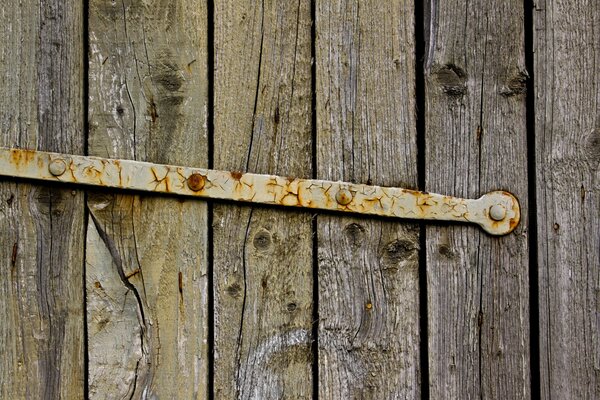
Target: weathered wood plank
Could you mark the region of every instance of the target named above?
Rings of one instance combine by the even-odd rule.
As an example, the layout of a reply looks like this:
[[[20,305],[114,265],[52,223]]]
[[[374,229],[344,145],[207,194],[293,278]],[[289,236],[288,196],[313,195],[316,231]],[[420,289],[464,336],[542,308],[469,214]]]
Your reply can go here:
[[[84,382],[83,246],[84,194],[40,184],[0,182],[0,354],[0,398],[57,399],[83,398]],[[44,2],[7,0],[0,3],[0,80],[3,93],[0,99],[0,145],[82,154],[84,150],[83,117],[83,4],[54,1]]]
[[[508,237],[491,237],[472,227],[456,226],[428,226],[426,230],[427,244],[429,353],[431,398],[530,398],[527,210],[526,125],[526,73],[524,58],[523,6],[521,1],[511,0],[495,1],[479,0],[466,5],[463,1],[432,2],[425,25],[430,28],[425,68],[426,90],[426,189],[459,196],[477,197],[492,189],[508,189],[519,198],[523,214],[520,226]]]
[[[415,99],[415,75],[414,10],[412,1],[340,1],[318,1],[316,5],[316,33],[317,169],[319,178],[414,188],[417,182]],[[324,399],[385,398],[418,398],[420,391],[419,363],[418,228],[413,224],[337,216],[318,216],[319,339],[319,397]]]
[[[543,0],[534,2],[534,55],[535,77],[537,217],[538,226],[540,361],[540,386],[542,399],[600,399],[600,125],[600,4],[596,1]]]
[[[90,193],[86,264],[87,282],[90,398],[207,398],[207,207],[205,203],[167,198],[107,194]],[[198,0],[167,0],[110,2],[91,0],[89,25],[90,57],[89,154],[202,167],[207,167],[207,12],[205,2]]]
[[[233,399],[312,398],[311,371],[312,283],[312,248],[311,217],[307,213],[229,205],[214,205],[215,368],[215,398]],[[305,1],[291,2],[261,1],[215,1],[215,40],[214,167],[219,169],[311,177],[311,83],[310,3]],[[233,171],[231,179],[239,179],[239,175]]]

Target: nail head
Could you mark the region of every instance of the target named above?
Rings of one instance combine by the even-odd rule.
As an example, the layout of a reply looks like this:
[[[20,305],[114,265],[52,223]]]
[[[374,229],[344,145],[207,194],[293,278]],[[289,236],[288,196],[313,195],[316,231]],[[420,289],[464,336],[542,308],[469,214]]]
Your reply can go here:
[[[500,221],[504,219],[506,216],[506,210],[504,206],[497,204],[490,207],[489,212],[490,218],[496,221]]]
[[[187,182],[188,187],[193,191],[199,191],[203,189],[205,185],[205,180],[203,176],[201,174],[197,173],[193,173],[188,177]]]
[[[353,196],[351,192],[347,189],[340,189],[336,194],[336,199],[337,203],[344,206],[350,204],[353,198]]]
[[[55,159],[50,162],[50,163],[48,168],[50,173],[54,176],[59,176],[63,174],[66,170],[66,164],[64,160],[60,159]]]

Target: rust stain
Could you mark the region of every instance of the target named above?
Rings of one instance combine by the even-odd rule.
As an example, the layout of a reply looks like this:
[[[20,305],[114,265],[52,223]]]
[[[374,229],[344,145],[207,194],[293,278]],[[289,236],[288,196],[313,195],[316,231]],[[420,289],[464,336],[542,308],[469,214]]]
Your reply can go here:
[[[156,170],[154,167],[150,167],[151,172],[155,180],[151,183],[156,183],[154,190],[157,191],[159,186],[164,183],[166,192],[171,192],[169,173],[168,171],[166,172],[164,177],[163,178],[159,178]]]
[[[363,209],[367,210],[371,210],[375,209],[376,205],[379,205],[380,208],[383,209],[383,205],[381,201],[381,198],[367,198],[369,199],[364,199],[362,205],[363,205]]]
[[[20,149],[12,149],[10,158],[11,163],[19,167],[32,161],[35,157],[36,151],[32,150]]]
[[[242,178],[243,174],[242,172],[238,171],[231,171],[230,173],[233,179],[234,178],[236,180],[240,180]]]
[[[288,205],[292,206],[300,204],[299,203],[298,194],[291,192],[288,191],[283,197],[280,201],[279,203],[283,205]]]
[[[202,175],[198,173],[192,173],[187,179],[187,184],[188,186],[191,190],[196,192],[202,190],[205,186],[205,177]]]
[[[97,169],[93,166],[88,166],[83,169],[83,173],[88,177],[91,179],[97,180],[102,184],[101,178],[102,174],[102,172]]]
[[[158,182],[160,181],[157,175],[156,171],[154,167],[151,167],[150,169],[153,175],[155,181]]]
[[[119,186],[124,186],[123,183],[122,171],[121,164],[119,160],[115,160],[114,163],[114,164],[118,171],[119,182]]]
[[[134,276],[139,273],[140,273],[140,270],[141,269],[137,268],[136,269],[130,272],[130,273],[124,276],[128,279]]]

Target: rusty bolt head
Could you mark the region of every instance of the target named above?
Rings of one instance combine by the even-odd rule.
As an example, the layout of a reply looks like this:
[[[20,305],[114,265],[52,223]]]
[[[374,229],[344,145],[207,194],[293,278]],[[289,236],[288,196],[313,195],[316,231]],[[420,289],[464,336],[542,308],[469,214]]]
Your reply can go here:
[[[350,204],[353,198],[353,196],[351,192],[347,189],[340,189],[336,194],[335,198],[336,198],[337,203],[344,206]]]
[[[50,173],[54,176],[59,176],[63,174],[66,170],[66,164],[64,160],[60,159],[55,159],[50,162],[50,163],[48,167]]]
[[[490,218],[496,221],[502,221],[506,216],[506,211],[505,207],[499,204],[497,204],[490,207],[489,212]]]
[[[193,191],[199,191],[203,189],[205,185],[205,177],[198,173],[193,173],[188,177],[187,182],[188,187]]]

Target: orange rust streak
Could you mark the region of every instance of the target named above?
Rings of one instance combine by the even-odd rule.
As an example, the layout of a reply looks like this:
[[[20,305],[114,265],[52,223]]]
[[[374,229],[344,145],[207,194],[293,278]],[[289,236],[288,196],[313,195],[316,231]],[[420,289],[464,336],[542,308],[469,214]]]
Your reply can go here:
[[[159,182],[160,181],[158,177],[154,167],[151,167],[150,169],[153,175],[156,182]]]
[[[137,274],[140,272],[140,269],[138,268],[134,270],[124,277],[126,277],[128,279]]]
[[[22,167],[22,164],[26,164],[32,161],[35,157],[36,152],[32,150],[11,149],[11,163],[18,167]]]

